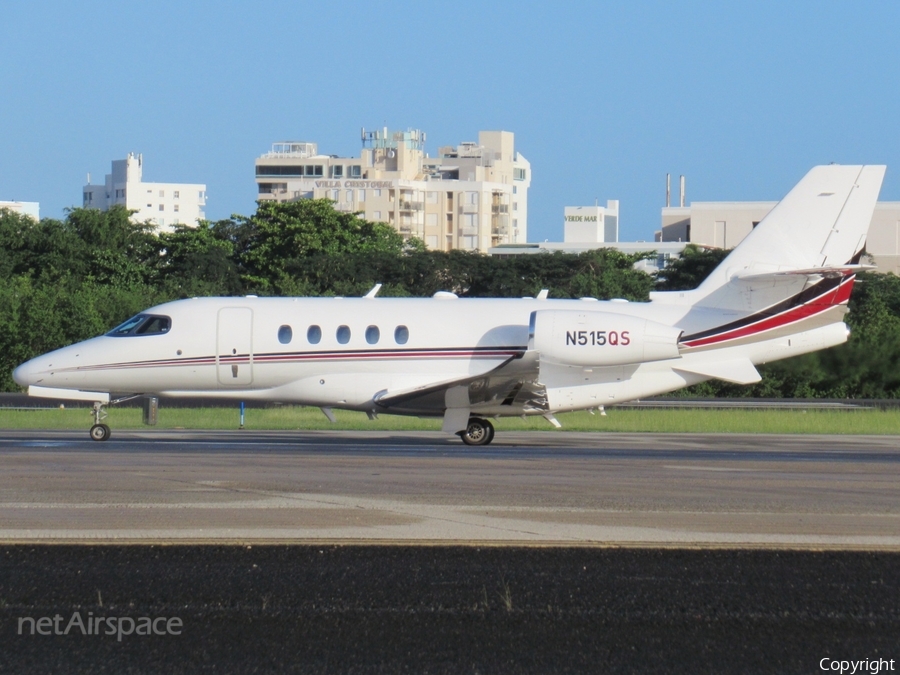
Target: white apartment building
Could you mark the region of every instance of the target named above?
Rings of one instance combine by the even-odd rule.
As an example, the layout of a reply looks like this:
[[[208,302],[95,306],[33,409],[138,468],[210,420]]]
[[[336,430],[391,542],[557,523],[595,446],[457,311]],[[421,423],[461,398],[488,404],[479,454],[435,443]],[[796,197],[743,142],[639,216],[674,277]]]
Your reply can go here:
[[[39,208],[39,203],[37,202],[0,201],[0,211],[5,210],[29,216],[36,221],[40,221]]]
[[[438,157],[433,158],[424,153],[425,134],[419,130],[389,132],[385,127],[375,131],[362,130],[362,149],[358,159],[319,154],[316,142],[281,142],[273,144],[271,151],[255,159],[255,169],[259,200],[291,201],[306,198],[325,198],[333,200],[338,210],[360,213],[366,220],[387,222],[406,237],[418,237],[432,250],[466,249],[486,252],[490,247],[502,244],[523,243],[527,240],[527,197],[531,179],[529,162],[514,150],[514,133],[503,131],[480,131],[478,141],[438,148]]]
[[[196,227],[197,221],[205,218],[204,208],[206,203],[206,184],[165,183],[147,183],[142,180],[142,154],[129,153],[126,159],[112,161],[112,173],[106,175],[104,185],[92,185],[88,174],[88,184],[83,187],[83,206],[104,211],[117,204],[135,212],[132,217],[133,222],[149,222],[157,226],[158,230],[172,231],[177,223]]]
[[[656,232],[656,242],[682,242],[729,249],[735,247],[774,207],[778,202],[692,202],[690,206],[666,207],[662,208],[662,229]],[[866,242],[866,251],[872,258],[879,271],[900,274],[900,202],[878,202],[875,207]]]

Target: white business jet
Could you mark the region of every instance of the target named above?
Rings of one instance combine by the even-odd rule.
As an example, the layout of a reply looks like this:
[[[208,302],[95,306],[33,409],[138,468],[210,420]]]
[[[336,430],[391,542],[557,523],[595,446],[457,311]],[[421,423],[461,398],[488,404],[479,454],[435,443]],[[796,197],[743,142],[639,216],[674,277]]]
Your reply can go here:
[[[845,343],[849,332],[843,318],[886,167],[827,165],[813,168],[695,291],[652,293],[650,302],[548,299],[546,290],[533,299],[462,299],[446,291],[426,299],[376,298],[378,286],[362,298],[281,298],[233,297],[184,299],[150,308],[104,335],[34,358],[15,369],[13,378],[32,395],[94,402],[93,440],[109,439],[104,406],[134,395],[275,401],[320,407],[333,421],[332,409],[443,418],[443,431],[459,435],[468,445],[486,445],[494,438],[493,418],[539,414],[555,425],[558,412],[599,408],[668,392],[710,379],[746,384],[760,380],[756,365]]]

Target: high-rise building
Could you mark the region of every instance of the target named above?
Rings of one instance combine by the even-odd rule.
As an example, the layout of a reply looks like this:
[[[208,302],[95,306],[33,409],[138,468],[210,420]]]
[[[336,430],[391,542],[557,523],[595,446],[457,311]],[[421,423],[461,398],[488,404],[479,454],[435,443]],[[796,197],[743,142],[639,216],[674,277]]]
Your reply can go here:
[[[529,162],[514,150],[514,133],[503,131],[480,131],[477,143],[469,142],[439,148],[437,157],[430,157],[424,153],[425,134],[419,130],[390,132],[385,128],[375,131],[361,130],[362,149],[358,159],[319,154],[317,144],[309,142],[281,142],[273,144],[271,151],[256,159],[255,169],[259,200],[291,201],[306,198],[329,198],[338,210],[360,213],[364,219],[389,223],[406,237],[418,237],[432,250],[460,249],[487,251],[490,247],[502,244],[523,243],[527,240],[527,197],[531,179]]]
[[[205,218],[204,208],[206,201],[206,184],[160,183],[147,183],[142,180],[143,159],[141,154],[130,153],[125,160],[112,160],[112,173],[106,175],[104,185],[90,184],[90,174],[83,190],[83,207],[105,210],[115,205],[121,205],[130,210],[136,211],[131,218],[135,222],[150,222],[162,230],[171,231],[177,223],[196,227],[197,221]]]

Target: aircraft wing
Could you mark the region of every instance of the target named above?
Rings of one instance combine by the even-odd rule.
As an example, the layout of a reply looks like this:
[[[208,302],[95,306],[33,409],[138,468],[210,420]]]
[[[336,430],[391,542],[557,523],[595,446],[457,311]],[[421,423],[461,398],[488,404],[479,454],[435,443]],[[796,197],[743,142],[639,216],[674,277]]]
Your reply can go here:
[[[474,411],[505,407],[508,412],[513,406],[526,404],[538,376],[537,355],[527,351],[524,355],[511,357],[501,364],[484,373],[459,378],[447,379],[395,391],[387,390],[375,396],[374,400],[377,406],[391,413],[417,414],[424,416],[441,416],[447,408],[468,408]]]

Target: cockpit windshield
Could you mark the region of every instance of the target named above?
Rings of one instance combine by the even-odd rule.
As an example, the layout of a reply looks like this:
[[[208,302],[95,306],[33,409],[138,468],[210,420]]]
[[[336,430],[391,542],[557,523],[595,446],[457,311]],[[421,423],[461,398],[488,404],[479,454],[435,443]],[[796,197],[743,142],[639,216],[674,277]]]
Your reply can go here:
[[[171,322],[170,317],[158,315],[140,314],[131,318],[106,334],[112,337],[140,336],[165,334],[170,330]]]

